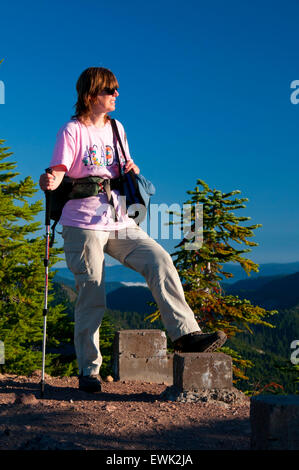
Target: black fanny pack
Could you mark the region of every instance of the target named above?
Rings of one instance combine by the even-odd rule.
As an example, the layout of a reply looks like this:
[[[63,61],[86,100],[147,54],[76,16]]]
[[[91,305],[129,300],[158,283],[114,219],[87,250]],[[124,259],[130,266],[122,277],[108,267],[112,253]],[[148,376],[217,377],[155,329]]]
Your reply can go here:
[[[115,189],[119,189],[120,182],[119,178],[113,179],[106,179],[95,176],[90,176],[83,178],[76,179],[65,176],[57,189],[50,192],[50,219],[54,221],[52,228],[52,233],[50,242],[50,246],[52,246],[54,242],[55,232],[55,228],[61,216],[64,205],[71,199],[78,199],[90,197],[98,195],[100,193],[107,192],[108,202],[113,204],[113,200],[111,194],[111,190]],[[52,172],[52,168],[48,168],[45,172]]]

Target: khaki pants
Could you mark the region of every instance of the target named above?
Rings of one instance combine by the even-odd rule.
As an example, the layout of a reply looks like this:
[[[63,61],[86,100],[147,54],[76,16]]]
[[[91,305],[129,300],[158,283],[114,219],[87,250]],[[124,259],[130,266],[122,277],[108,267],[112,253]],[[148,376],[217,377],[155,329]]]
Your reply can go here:
[[[62,234],[64,241],[64,248],[67,266],[74,273],[78,296],[75,308],[75,324],[74,341],[80,374],[86,375],[99,373],[102,360],[99,348],[99,329],[106,306],[104,270],[104,253],[108,254],[119,261],[124,265],[140,273],[145,279],[160,310],[163,323],[172,341],[191,332],[201,331],[192,311],[185,300],[183,289],[177,272],[173,264],[171,257],[156,241],[151,238],[138,226],[113,232],[98,230],[88,230],[64,225]]]

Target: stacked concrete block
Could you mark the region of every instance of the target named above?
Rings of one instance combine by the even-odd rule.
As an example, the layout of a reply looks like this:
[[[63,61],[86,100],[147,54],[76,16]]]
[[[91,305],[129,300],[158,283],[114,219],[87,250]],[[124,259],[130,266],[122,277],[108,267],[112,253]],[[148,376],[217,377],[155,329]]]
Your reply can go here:
[[[299,450],[299,395],[260,395],[251,398],[250,412],[251,430],[251,446],[252,450]]]
[[[178,392],[208,389],[232,389],[232,361],[231,357],[222,353],[175,353],[173,360],[173,384]]]
[[[167,354],[167,341],[165,333],[160,330],[122,330],[117,332],[115,336],[114,344],[113,372],[115,380],[133,380],[158,383],[166,383],[170,386],[173,382],[173,354]]]
[[[177,392],[197,390],[228,390],[232,388],[232,358],[222,353],[183,353],[167,354],[167,339],[165,333],[160,330],[147,330],[122,330],[117,332],[114,340],[113,375],[116,380],[132,380],[159,383],[164,383],[175,388]]]

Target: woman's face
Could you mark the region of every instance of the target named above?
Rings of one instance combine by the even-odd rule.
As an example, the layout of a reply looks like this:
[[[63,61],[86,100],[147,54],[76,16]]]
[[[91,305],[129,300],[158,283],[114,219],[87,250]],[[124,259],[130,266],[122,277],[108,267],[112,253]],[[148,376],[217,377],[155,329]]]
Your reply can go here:
[[[92,104],[93,111],[97,113],[107,113],[115,110],[115,106],[116,98],[119,94],[116,88],[106,88],[95,98]]]

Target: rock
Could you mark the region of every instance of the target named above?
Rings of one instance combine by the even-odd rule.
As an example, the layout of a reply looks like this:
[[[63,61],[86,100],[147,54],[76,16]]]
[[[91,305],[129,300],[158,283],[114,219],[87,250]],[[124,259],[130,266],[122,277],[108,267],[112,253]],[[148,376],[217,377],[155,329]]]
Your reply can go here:
[[[186,391],[182,392],[174,386],[170,386],[161,394],[161,398],[172,401],[194,403],[199,402],[213,402],[218,401],[230,404],[232,403],[248,401],[251,400],[247,397],[240,391],[233,387],[228,389],[207,389],[197,390],[197,392],[191,391]]]
[[[105,405],[103,408],[103,410],[105,410],[109,412],[112,412],[116,410],[116,406],[112,405]]]
[[[42,371],[40,370],[36,370],[34,371],[28,376],[33,378],[36,377],[37,377],[41,379]],[[44,375],[45,379],[49,379],[52,377],[49,374],[45,373]]]
[[[39,403],[39,402],[33,394],[28,394],[22,393],[24,394],[17,395],[15,399],[14,404],[31,405],[35,405]]]
[[[110,375],[106,377],[105,380],[107,382],[113,382],[114,380],[112,376]]]

